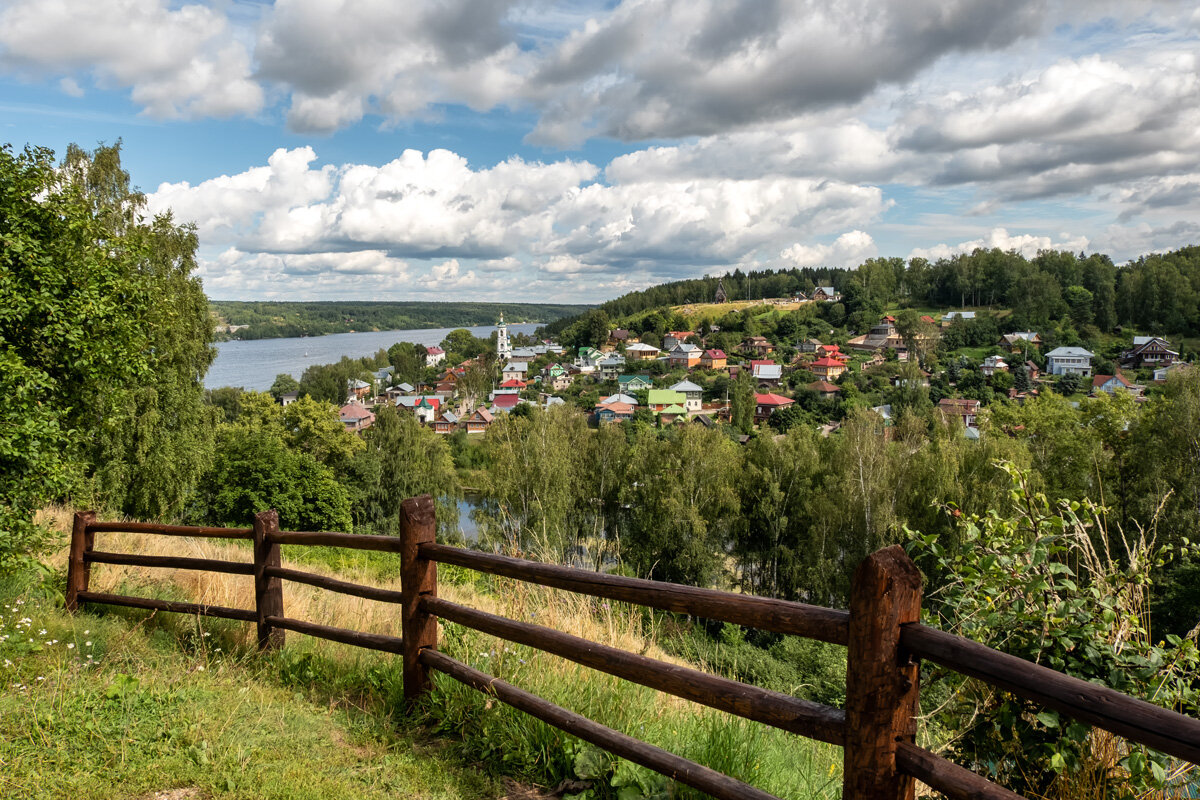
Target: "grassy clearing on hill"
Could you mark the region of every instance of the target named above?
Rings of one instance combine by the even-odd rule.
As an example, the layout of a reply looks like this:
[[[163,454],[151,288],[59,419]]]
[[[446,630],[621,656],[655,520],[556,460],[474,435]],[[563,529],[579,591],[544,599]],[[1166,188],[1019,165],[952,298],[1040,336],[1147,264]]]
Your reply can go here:
[[[325,732],[305,736],[289,747],[298,765],[313,764],[313,790],[300,782],[287,796],[376,796],[343,788],[357,781],[374,790],[367,777],[421,776],[417,797],[457,797],[469,780],[456,764],[481,761],[489,772],[548,787],[582,779],[589,783],[580,798],[664,798],[669,789],[665,779],[613,757],[438,674],[432,696],[418,710],[403,707],[400,659],[292,634],[283,652],[266,658],[251,652],[252,626],[163,614],[151,618],[126,610],[97,610],[101,617],[57,617],[60,629],[109,627],[108,640],[130,641],[119,664],[97,669],[59,666],[59,709],[90,708],[127,674],[137,682],[136,692],[156,698],[146,706],[146,721],[130,727],[135,742],[151,743],[165,753],[139,769],[177,776],[170,785],[201,785],[215,797],[238,797],[248,752],[275,752],[274,732],[285,742],[288,728]],[[598,721],[759,786],[784,798],[834,798],[841,792],[841,750],[715,712],[453,624],[441,626],[439,650]],[[643,610],[442,566],[438,594],[450,600],[676,663],[686,663],[663,652],[657,644],[656,618]],[[92,589],[252,608],[252,582],[247,577],[95,565]],[[377,633],[400,635],[397,608],[284,582],[287,616]],[[308,569],[398,590],[398,558],[390,554],[284,547],[285,566],[299,554]],[[229,543],[126,534],[99,534],[97,549],[248,560],[244,546]],[[408,753],[419,729],[444,734],[452,757],[433,766]],[[32,748],[41,736],[69,748],[70,731],[28,722],[21,739]],[[90,738],[84,747],[99,764],[118,757]],[[69,758],[45,765],[43,774],[71,773]],[[478,783],[460,796],[488,796],[490,784],[475,776]],[[141,785],[125,794],[78,793],[82,797],[141,797]],[[168,720],[177,716],[190,722],[177,733]],[[205,747],[190,733],[195,723],[205,733]],[[319,789],[324,774],[344,782]],[[3,702],[17,703],[21,696],[6,688]],[[187,711],[179,714],[162,709],[169,700]],[[61,571],[66,552],[59,552],[50,563]],[[65,531],[67,514],[59,513],[56,526]],[[670,796],[699,797],[685,789]],[[285,763],[272,773],[289,774]],[[234,714],[239,705],[252,713]]]

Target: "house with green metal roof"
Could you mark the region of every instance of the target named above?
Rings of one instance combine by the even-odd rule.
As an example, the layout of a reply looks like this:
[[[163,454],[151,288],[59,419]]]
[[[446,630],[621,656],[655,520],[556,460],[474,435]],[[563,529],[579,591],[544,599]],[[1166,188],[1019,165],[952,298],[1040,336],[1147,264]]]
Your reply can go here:
[[[669,390],[652,390],[648,392],[647,404],[650,409],[656,413],[664,410],[672,405],[676,405],[683,409],[687,401],[687,396],[681,392]]]
[[[653,385],[652,380],[648,374],[635,374],[633,375],[620,375],[617,379],[621,392],[626,393],[630,393],[642,389],[651,389]]]

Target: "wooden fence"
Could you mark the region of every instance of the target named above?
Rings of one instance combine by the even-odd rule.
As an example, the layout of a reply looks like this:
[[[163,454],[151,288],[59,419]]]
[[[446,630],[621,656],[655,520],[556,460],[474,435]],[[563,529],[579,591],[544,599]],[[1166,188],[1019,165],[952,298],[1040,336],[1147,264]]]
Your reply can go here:
[[[454,659],[437,650],[437,619],[448,620],[510,641],[534,647],[606,673],[725,712],[844,748],[844,799],[849,800],[912,799],[915,779],[951,798],[1018,798],[1015,794],[915,744],[919,659],[925,659],[1185,761],[1200,763],[1200,721],[1023,660],[919,623],[922,586],[919,571],[899,546],[870,554],[855,571],[849,611],[687,586],[609,575],[436,544],[433,499],[423,495],[403,503],[400,537],[280,531],[275,511],[260,512],[249,529],[186,527],[139,523],[98,522],[91,511],[75,514],[66,595],[67,609],[74,611],[82,603],[98,603],[220,617],[256,623],[260,649],[282,647],[286,630],[402,656],[405,697],[412,699],[429,690],[431,670],[442,673],[601,748],[721,799],[772,798],[768,793],[592,721]],[[438,562],[582,594],[847,646],[846,709],[834,708],[613,648],[540,626],[496,616],[441,599],[437,594]],[[89,567],[96,563],[206,570],[254,577],[255,609],[247,610],[90,592]],[[283,606],[282,580],[401,606],[402,639],[288,619]],[[400,553],[400,593],[281,567],[281,545],[330,546]],[[253,540],[253,562],[121,554],[95,550],[95,534],[109,531]]]

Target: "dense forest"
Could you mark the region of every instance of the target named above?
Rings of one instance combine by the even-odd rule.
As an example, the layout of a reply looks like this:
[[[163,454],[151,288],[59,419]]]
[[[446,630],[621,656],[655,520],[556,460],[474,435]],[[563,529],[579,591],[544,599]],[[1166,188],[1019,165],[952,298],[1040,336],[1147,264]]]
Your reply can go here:
[[[343,302],[210,301],[210,307],[221,322],[220,338],[256,339],[320,335],[356,331],[470,327],[495,324],[502,314],[509,322],[549,322],[583,312],[588,306],[544,304],[464,302]],[[227,326],[248,326],[226,334]]]
[[[1127,325],[1146,332],[1171,336],[1200,336],[1200,246],[1190,246],[1166,253],[1146,255],[1118,267],[1105,255],[1047,251],[1029,259],[1013,251],[981,250],[936,260],[891,258],[873,258],[853,269],[812,268],[749,272],[735,271],[723,277],[723,285],[730,301],[786,297],[798,291],[808,293],[817,285],[832,285],[842,293],[847,313],[853,313],[860,305],[944,308],[986,307],[1012,309],[1014,324],[1033,330],[1067,316],[1108,332]],[[600,305],[598,310],[614,320],[664,307],[713,301],[719,278],[711,277],[673,282],[630,293]],[[563,319],[549,327],[552,332],[564,331],[575,321]]]

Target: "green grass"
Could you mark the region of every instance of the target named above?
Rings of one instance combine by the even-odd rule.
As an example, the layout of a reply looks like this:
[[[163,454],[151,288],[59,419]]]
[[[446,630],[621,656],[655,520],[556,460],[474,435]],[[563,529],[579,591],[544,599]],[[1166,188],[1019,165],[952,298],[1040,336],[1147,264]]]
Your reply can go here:
[[[188,788],[201,798],[428,798],[480,798],[502,794],[494,780],[443,752],[427,737],[396,726],[378,703],[353,704],[345,697],[305,695],[277,680],[279,662],[231,650],[219,624],[202,631],[192,619],[176,616],[169,623],[133,624],[125,615],[66,615],[48,598],[28,591],[20,595],[0,591],[0,797],[90,799],[147,798],[162,790]]]

